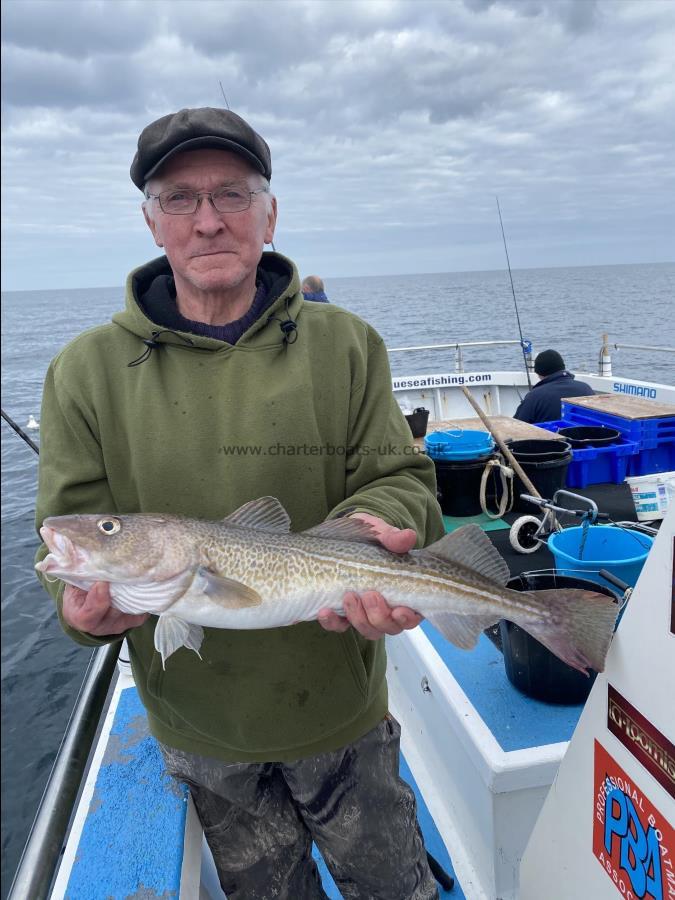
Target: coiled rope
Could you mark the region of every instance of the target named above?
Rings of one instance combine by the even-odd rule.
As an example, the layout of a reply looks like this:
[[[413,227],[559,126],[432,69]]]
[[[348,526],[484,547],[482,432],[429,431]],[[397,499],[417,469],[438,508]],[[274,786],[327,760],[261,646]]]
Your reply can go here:
[[[504,461],[502,455],[498,454],[487,461],[481,477],[480,490],[480,502],[482,511],[491,519],[499,519],[512,509],[514,500],[513,487],[514,471]],[[487,481],[495,468],[499,468],[499,474],[501,481],[501,496],[497,513],[492,513],[487,507]]]

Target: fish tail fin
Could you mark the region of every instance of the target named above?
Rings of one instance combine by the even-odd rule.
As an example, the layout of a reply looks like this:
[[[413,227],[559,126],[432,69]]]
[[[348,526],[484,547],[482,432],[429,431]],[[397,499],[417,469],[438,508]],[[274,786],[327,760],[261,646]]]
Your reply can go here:
[[[586,674],[589,668],[599,672],[603,671],[618,612],[618,605],[607,595],[596,592],[576,589],[561,590],[544,590],[528,592],[528,597],[532,599],[546,611],[545,617],[536,621],[524,617],[516,623],[570,666]]]

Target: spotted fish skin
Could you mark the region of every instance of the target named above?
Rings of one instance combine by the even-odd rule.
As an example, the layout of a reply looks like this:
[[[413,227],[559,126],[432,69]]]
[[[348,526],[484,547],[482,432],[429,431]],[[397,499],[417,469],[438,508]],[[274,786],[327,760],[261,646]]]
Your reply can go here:
[[[320,610],[328,607],[343,615],[344,593],[379,590],[391,606],[409,606],[431,621],[452,642],[471,649],[483,629],[504,618],[517,622],[577,669],[602,668],[618,610],[608,596],[584,591],[517,592],[504,587],[510,575],[507,565],[478,526],[464,526],[429,547],[401,555],[390,553],[380,544],[369,526],[357,519],[334,519],[302,533],[291,533],[289,517],[277,499],[267,497],[248,503],[219,523],[171,516],[128,515],[89,515],[46,518],[41,533],[51,553],[35,567],[49,577],[56,577],[85,588],[97,581],[109,581],[113,605],[125,612],[159,615],[154,642],[164,661],[182,645],[199,652],[205,627],[243,629],[271,628],[316,619]]]

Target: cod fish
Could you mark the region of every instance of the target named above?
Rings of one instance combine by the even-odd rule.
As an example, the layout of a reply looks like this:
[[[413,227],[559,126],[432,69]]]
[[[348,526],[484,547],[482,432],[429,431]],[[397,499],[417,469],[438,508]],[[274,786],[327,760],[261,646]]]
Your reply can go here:
[[[50,552],[35,568],[48,578],[58,578],[86,590],[96,581],[109,582],[113,606],[125,613],[158,615],[153,641],[165,667],[167,659],[183,645],[199,654],[205,628],[263,629],[316,619],[324,606],[342,614],[345,591],[379,590],[391,606],[408,605],[431,622],[449,641],[461,648],[471,649],[484,629],[505,618],[519,625],[576,670],[603,669],[618,609],[610,597],[592,591],[572,590],[515,591],[504,587],[510,575],[507,564],[478,525],[465,525],[426,548],[398,556],[382,547],[368,524],[353,518],[332,519],[301,533],[291,533],[289,516],[277,498],[264,497],[246,504],[218,523],[167,515],[72,515],[46,518],[40,533]]]

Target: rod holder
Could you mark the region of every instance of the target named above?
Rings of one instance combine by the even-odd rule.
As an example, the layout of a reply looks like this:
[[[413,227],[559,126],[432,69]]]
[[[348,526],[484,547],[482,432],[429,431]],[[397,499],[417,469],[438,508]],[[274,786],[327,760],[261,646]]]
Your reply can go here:
[[[609,339],[608,334],[603,334],[603,343],[600,351],[599,362],[599,375],[605,377],[612,377],[612,372],[611,357],[609,345]]]

